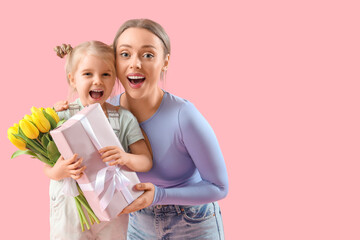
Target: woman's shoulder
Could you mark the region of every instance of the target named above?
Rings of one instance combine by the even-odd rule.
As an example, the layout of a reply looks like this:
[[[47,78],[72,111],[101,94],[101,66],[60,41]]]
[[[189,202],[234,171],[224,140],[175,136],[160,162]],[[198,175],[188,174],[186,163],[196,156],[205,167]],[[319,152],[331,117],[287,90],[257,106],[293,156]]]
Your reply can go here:
[[[175,95],[168,92],[165,92],[164,95],[166,105],[167,105],[173,108],[178,108],[179,110],[189,105],[193,105],[190,101],[186,99]]]

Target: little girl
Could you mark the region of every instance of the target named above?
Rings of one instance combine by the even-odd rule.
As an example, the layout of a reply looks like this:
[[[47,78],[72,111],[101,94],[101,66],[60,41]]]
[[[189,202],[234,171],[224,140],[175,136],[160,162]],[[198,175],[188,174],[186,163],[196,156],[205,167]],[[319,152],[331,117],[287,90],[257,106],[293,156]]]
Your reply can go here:
[[[67,119],[86,106],[96,103],[100,103],[104,112],[121,143],[125,151],[116,146],[110,146],[102,148],[99,152],[104,162],[108,162],[111,165],[125,165],[133,171],[142,172],[149,171],[152,166],[152,158],[143,137],[141,130],[135,117],[128,111],[122,108],[113,106],[106,102],[111,93],[116,80],[115,65],[115,59],[113,49],[104,43],[97,41],[92,41],[83,43],[73,48],[69,45],[64,45],[54,48],[60,58],[68,54],[65,67],[68,83],[73,89],[77,91],[79,98],[74,101],[69,109],[57,113],[61,119]],[[128,220],[128,214],[123,214],[108,222],[102,222],[92,225],[90,229],[82,232],[75,202],[73,197],[67,196],[62,193],[63,179],[69,177],[77,180],[81,177],[86,166],[81,166],[83,159],[76,154],[70,159],[59,158],[56,164],[52,167],[46,165],[44,169],[45,174],[51,179],[50,184],[50,239],[76,240],[91,239],[126,239]]]

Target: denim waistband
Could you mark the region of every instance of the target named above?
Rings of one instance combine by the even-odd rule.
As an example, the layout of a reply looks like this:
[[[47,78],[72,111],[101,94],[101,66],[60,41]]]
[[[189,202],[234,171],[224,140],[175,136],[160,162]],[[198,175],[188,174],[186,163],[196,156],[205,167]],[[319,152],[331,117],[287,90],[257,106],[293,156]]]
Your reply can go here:
[[[218,207],[218,203],[216,202],[210,202],[212,203],[208,203],[200,205],[156,205],[150,206],[146,208],[145,207],[146,211],[168,213],[175,213],[179,214],[182,212],[186,211],[187,208],[200,208],[206,205],[213,205],[216,210]]]
[[[175,213],[180,214],[182,210],[183,211],[184,211],[183,208],[185,206],[175,205],[156,205],[146,208],[149,210],[155,212],[173,213]]]

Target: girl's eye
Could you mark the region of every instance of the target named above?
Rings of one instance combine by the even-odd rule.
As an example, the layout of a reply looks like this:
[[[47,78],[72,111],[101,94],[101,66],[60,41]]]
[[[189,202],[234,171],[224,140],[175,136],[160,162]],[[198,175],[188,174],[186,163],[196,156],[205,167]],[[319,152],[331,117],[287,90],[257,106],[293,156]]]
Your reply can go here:
[[[154,55],[150,53],[148,53],[144,54],[144,57],[147,58],[153,58],[154,56]]]
[[[112,75],[109,73],[104,73],[103,76],[107,76],[108,77]]]
[[[125,52],[123,52],[119,54],[121,55],[119,56],[125,57],[129,57],[129,54]]]
[[[86,76],[91,76],[92,74],[88,72],[87,72],[82,75]]]

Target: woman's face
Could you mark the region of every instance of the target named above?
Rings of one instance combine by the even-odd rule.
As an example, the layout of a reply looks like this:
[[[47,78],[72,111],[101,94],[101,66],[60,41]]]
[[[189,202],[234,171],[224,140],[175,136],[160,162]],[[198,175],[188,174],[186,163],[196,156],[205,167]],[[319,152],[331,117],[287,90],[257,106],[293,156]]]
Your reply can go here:
[[[129,28],[122,33],[118,39],[116,50],[117,55],[116,58],[116,63],[117,75],[119,79],[124,87],[126,92],[133,98],[139,99],[140,98],[150,96],[157,90],[161,72],[163,67],[167,66],[168,60],[165,59],[162,41],[155,35],[146,29],[138,28]]]

